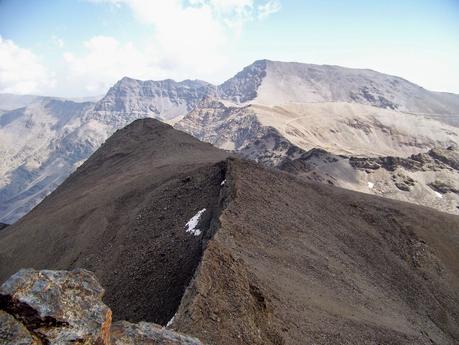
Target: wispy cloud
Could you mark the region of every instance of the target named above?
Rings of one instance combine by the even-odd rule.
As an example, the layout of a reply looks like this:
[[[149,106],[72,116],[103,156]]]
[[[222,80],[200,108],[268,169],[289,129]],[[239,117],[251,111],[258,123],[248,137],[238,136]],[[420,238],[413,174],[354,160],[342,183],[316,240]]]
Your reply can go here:
[[[61,38],[55,35],[54,34],[51,38],[52,42],[60,48],[63,48],[64,46],[64,40]]]
[[[64,59],[67,64],[69,72],[67,77],[70,83],[84,85],[87,92],[97,94],[105,92],[120,76],[127,75],[141,79],[146,78],[150,75],[155,75],[158,71],[153,54],[149,54],[148,50],[139,50],[131,43],[122,44],[113,37],[105,36],[95,36],[84,43],[85,53],[81,55],[76,55],[70,52],[64,52]]]
[[[263,4],[258,6],[258,17],[261,19],[265,18],[281,10],[281,5],[279,1],[275,0],[271,0]]]

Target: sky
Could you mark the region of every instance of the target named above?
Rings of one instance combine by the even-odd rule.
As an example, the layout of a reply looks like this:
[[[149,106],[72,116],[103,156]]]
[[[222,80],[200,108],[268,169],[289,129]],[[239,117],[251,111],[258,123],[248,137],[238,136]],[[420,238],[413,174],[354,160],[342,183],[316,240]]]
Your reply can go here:
[[[387,0],[383,1],[353,0],[72,0],[0,0],[0,93],[36,94],[76,98],[102,95],[118,80],[125,76],[138,79],[200,79],[215,83],[221,83],[255,60],[264,59],[367,68],[402,77],[431,90],[459,93],[459,0]]]

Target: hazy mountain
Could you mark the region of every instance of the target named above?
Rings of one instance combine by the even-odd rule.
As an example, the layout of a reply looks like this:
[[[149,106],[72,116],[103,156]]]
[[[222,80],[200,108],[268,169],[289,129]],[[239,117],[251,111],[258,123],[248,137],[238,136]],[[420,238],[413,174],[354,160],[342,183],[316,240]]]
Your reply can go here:
[[[94,122],[82,122],[81,117],[92,107],[92,103],[78,103],[45,98],[26,107],[7,112],[0,116],[0,155],[2,159],[0,163],[0,219],[7,223],[11,223],[27,212],[60,184],[75,168],[79,164],[87,158],[104,140],[102,129]]]
[[[17,109],[28,105],[46,97],[39,96],[33,95],[20,95],[5,93],[0,93],[0,114],[7,111]]]
[[[404,79],[365,69],[354,69],[337,66],[306,64],[302,63],[261,60],[248,66],[235,76],[219,86],[219,97],[239,103],[248,102],[270,105],[277,105],[289,103],[336,102],[344,102],[364,104],[389,109],[410,112],[445,115],[459,115],[459,95],[429,91]]]
[[[57,269],[85,268],[94,272],[106,290],[105,302],[112,307],[114,319],[153,321],[201,339],[206,344],[236,345],[303,344],[307,341],[316,344],[455,344],[459,339],[459,244],[457,235],[459,217],[427,208],[316,183],[308,183],[292,175],[235,158],[228,158],[228,154],[153,119],[138,120],[118,131],[45,200],[18,222],[0,231],[0,282],[22,267]]]

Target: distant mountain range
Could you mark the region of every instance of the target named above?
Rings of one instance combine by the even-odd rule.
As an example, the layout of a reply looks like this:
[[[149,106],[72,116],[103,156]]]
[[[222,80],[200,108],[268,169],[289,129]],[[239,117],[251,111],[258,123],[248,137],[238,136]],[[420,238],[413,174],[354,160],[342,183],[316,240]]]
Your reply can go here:
[[[245,68],[235,76],[218,86],[199,80],[173,81],[142,81],[126,78],[120,80],[97,102],[85,102],[34,96],[0,95],[0,187],[0,222],[12,223],[25,214],[54,189],[98,148],[112,133],[139,118],[152,117],[174,124],[177,128],[224,149],[234,150],[248,158],[296,173],[304,178],[333,184],[347,188],[421,204],[452,213],[459,213],[459,177],[456,165],[459,139],[459,95],[429,91],[403,79],[369,70],[352,69],[335,66],[328,66],[260,60]],[[377,169],[367,169],[354,164],[354,158],[377,158],[389,160],[393,157],[406,159],[417,154],[429,155],[433,162],[413,169],[403,165],[392,165],[389,171],[384,163]],[[449,158],[446,163],[428,154],[432,150],[446,152]],[[316,149],[325,151],[318,156]]]

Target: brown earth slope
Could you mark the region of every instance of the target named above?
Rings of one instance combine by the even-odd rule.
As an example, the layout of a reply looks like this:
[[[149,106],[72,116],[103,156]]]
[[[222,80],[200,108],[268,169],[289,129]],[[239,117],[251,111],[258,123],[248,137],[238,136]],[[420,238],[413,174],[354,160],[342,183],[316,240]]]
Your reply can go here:
[[[207,344],[456,344],[459,339],[459,217],[418,206],[349,191],[326,185],[303,182],[289,174],[263,168],[255,164],[228,157],[225,153],[154,120],[140,120],[118,132],[57,190],[22,220],[0,232],[0,281],[22,267],[49,268],[67,268],[81,267],[94,270],[107,292],[106,302],[112,306],[115,319],[155,321],[164,325],[175,312],[171,328],[197,337]],[[197,236],[184,231],[185,223],[202,208],[207,208],[197,226],[203,232]]]

